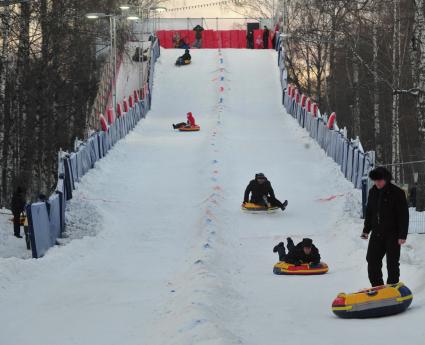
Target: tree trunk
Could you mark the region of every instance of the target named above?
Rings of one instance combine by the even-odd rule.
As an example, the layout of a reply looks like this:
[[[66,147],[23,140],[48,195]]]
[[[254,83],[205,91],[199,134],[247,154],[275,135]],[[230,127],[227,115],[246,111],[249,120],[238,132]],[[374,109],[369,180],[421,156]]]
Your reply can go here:
[[[392,102],[392,131],[391,135],[392,159],[392,171],[395,181],[400,181],[400,165],[396,165],[400,162],[400,141],[399,118],[399,94],[394,94]],[[392,69],[393,89],[399,89],[400,81],[400,65],[399,67],[400,59],[400,23],[399,8],[400,0],[393,0],[393,21],[394,25],[393,29],[392,52]]]
[[[374,129],[374,133],[376,154],[378,161],[382,161],[383,157],[381,138],[381,129],[379,113],[380,112],[379,95],[378,62],[378,37],[377,22],[378,16],[374,15],[372,35],[373,47],[373,68],[374,72],[373,77],[373,107]]]

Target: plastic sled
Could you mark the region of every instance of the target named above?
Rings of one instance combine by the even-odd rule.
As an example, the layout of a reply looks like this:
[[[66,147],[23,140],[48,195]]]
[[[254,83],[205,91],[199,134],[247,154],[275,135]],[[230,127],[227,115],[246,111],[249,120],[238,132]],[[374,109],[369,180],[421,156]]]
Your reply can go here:
[[[274,212],[280,208],[276,206],[267,207],[262,205],[254,204],[256,203],[247,202],[249,203],[242,204],[242,210],[250,212]]]
[[[198,125],[194,125],[196,126],[187,126],[179,128],[178,130],[182,132],[191,132],[200,131],[200,126]]]
[[[353,318],[367,318],[380,317],[397,314],[405,311],[410,305],[412,303],[413,297],[411,290],[402,283],[391,285],[385,285],[362,290],[358,292],[349,294],[343,293],[338,294],[337,298],[332,302],[332,312],[339,317],[348,319]]]
[[[324,274],[328,272],[328,265],[322,261],[318,264],[310,264],[296,265],[292,264],[282,261],[274,264],[273,273],[279,275],[320,275]]]
[[[182,60],[178,59],[175,64],[177,66],[182,66],[191,64],[191,60],[186,60],[180,61]]]
[[[20,216],[20,225],[23,226],[25,225],[26,217],[27,216]],[[10,218],[9,221],[9,222],[13,223],[14,222],[14,218]]]

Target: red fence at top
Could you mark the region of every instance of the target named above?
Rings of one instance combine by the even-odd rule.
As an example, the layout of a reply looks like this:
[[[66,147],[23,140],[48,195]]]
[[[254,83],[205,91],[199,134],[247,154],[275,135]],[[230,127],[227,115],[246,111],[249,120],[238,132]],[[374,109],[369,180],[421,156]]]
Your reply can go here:
[[[221,40],[221,48],[247,48],[247,34],[245,30],[204,30],[202,33],[202,48],[219,48],[219,43]],[[156,33],[162,48],[179,48],[179,40],[183,40],[188,46],[192,46],[195,41],[195,32],[192,30],[161,30]],[[263,30],[254,30],[254,49],[263,49]],[[268,48],[272,49],[272,32],[270,32],[269,37]]]

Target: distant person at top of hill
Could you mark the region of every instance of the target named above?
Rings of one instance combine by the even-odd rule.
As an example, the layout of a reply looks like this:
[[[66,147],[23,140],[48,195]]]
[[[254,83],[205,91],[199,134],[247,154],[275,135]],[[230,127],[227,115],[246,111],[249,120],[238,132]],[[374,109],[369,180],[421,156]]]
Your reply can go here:
[[[273,252],[278,253],[279,257],[279,261],[283,261],[292,264],[296,265],[300,265],[308,263],[316,264],[320,263],[320,259],[321,259],[318,248],[314,245],[312,240],[309,238],[305,238],[299,243],[295,246],[293,241],[289,236],[287,239],[287,244],[288,254],[286,254],[285,247],[283,242],[281,242],[273,248]]]
[[[195,127],[196,125],[195,119],[193,116],[192,112],[188,112],[187,115],[187,122],[183,122],[175,124],[172,125],[174,129],[177,129],[185,127],[187,128],[190,127]]]
[[[252,30],[250,30],[247,35],[247,48],[250,49],[254,49],[254,34]]]
[[[194,48],[202,48],[202,33],[204,30],[204,28],[198,24],[193,29],[194,32],[195,30],[195,42],[193,45]]]
[[[270,34],[269,30],[266,25],[265,27],[264,25],[263,38],[263,47],[264,49],[268,49],[269,38],[269,34]]]
[[[190,63],[191,61],[191,57],[189,49],[186,49],[184,54],[177,59],[176,64],[177,65],[186,65]]]
[[[252,203],[270,208],[270,207],[275,206],[280,208],[284,211],[288,204],[287,200],[283,203],[278,200],[275,196],[274,191],[269,180],[265,176],[263,173],[258,173],[255,175],[255,179],[251,180],[246,189],[244,195],[244,199],[243,203],[251,202]]]
[[[21,220],[21,215],[24,211],[26,203],[24,190],[22,187],[18,186],[14,192],[12,196],[11,203],[11,209],[13,216],[14,236],[18,238],[23,238],[20,234]]]

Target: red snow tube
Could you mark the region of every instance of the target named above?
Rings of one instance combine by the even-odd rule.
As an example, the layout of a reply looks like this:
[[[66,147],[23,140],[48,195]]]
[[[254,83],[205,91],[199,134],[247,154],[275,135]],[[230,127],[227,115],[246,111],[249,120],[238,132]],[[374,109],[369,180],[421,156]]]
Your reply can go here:
[[[301,100],[301,104],[302,108],[304,108],[306,104],[307,95],[306,97],[306,95],[302,95]]]
[[[318,107],[317,103],[314,103],[313,106],[313,116],[316,117],[318,116]]]
[[[134,96],[134,99],[136,103],[139,101],[139,98],[137,90],[134,90],[134,94],[133,92]]]
[[[295,96],[296,103],[299,103],[300,101],[300,94],[298,90],[299,89],[296,89]]]
[[[117,105],[117,116],[120,117],[122,116],[122,110],[121,105],[119,102]]]
[[[287,93],[289,97],[292,97],[292,86],[290,85],[288,85]]]
[[[198,125],[194,125],[196,126],[187,126],[179,128],[178,130],[182,132],[191,132],[200,131],[200,126]]]
[[[100,114],[99,117],[100,122],[102,131],[108,131],[108,126],[107,121],[103,115],[104,114]]]
[[[112,108],[108,108],[107,113],[107,117],[109,125],[110,123],[111,125],[114,121],[113,109]]]
[[[129,104],[130,108],[133,108],[134,106],[133,98],[130,94],[129,99]]]
[[[126,113],[130,110],[129,109],[128,103],[126,99],[123,100],[124,109],[124,113]]]
[[[329,129],[333,129],[335,124],[336,117],[336,113],[334,111],[330,116],[328,120],[327,127]]]
[[[306,105],[307,103],[306,108],[307,106],[307,112],[309,112],[310,114],[311,110],[311,99],[309,98],[307,98]]]

